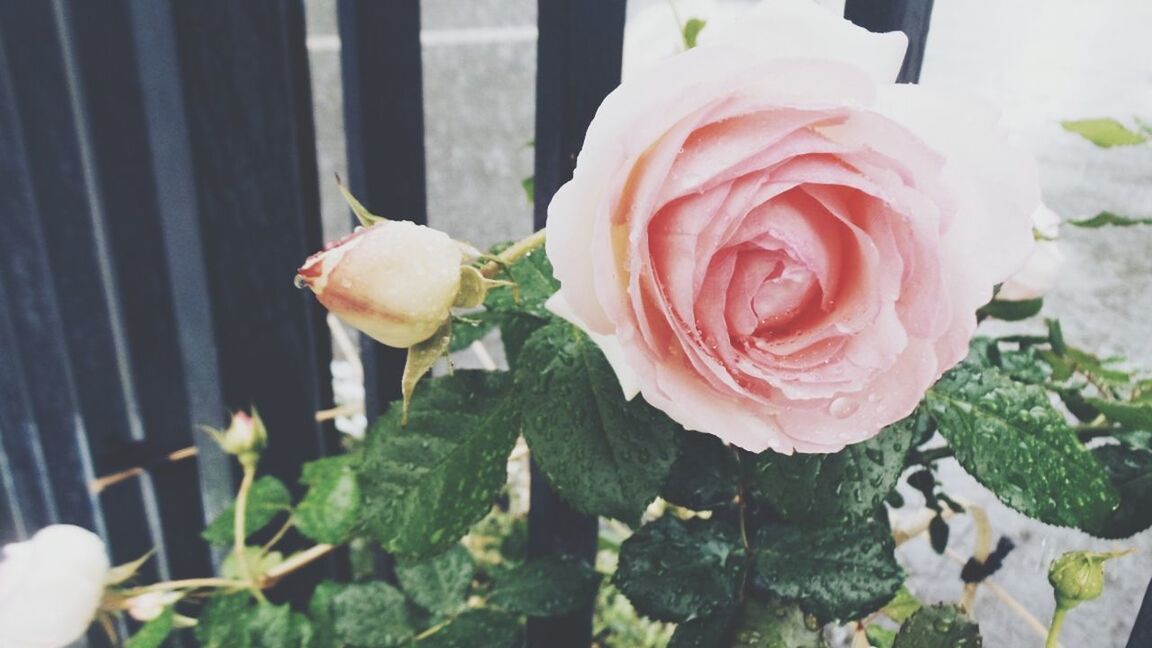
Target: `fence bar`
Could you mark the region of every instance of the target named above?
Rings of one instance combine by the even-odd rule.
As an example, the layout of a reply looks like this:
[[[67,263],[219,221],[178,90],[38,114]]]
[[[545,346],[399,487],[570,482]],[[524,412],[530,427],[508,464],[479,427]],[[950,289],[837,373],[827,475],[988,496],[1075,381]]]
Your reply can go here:
[[[897,80],[902,83],[916,83],[919,78],[928,35],[933,4],[933,0],[847,0],[845,8],[845,17],[854,23],[875,32],[903,31],[908,37],[909,43],[905,58]]]
[[[536,115],[535,204],[534,224],[537,229],[545,225],[548,204],[556,190],[571,177],[587,128],[603,98],[619,84],[625,8],[625,0],[608,0],[592,3],[575,0],[538,0],[537,110]],[[597,542],[598,522],[596,518],[579,514],[564,503],[550,488],[538,468],[532,465],[528,552],[533,557],[564,554],[594,562]],[[529,648],[588,648],[592,639],[592,611],[590,607],[560,617],[529,619],[527,632]]]
[[[208,291],[210,295],[223,401],[230,410],[257,406],[272,436],[261,468],[285,481],[297,496],[300,466],[336,445],[335,432],[314,422],[315,412],[331,403],[330,348],[322,311],[306,293],[295,290],[291,282],[299,263],[322,244],[310,87],[304,38],[304,10],[300,0],[255,3],[218,0],[187,2],[169,1],[184,101],[184,123],[191,162]],[[294,577],[281,586],[302,597],[308,577]]]
[[[402,0],[384,3],[373,0],[340,0],[338,8],[349,187],[371,212],[394,218],[426,223],[425,160],[419,0]],[[405,351],[386,347],[363,335],[361,353],[364,370],[367,418],[372,422],[389,402],[400,398],[400,378],[406,356]]]

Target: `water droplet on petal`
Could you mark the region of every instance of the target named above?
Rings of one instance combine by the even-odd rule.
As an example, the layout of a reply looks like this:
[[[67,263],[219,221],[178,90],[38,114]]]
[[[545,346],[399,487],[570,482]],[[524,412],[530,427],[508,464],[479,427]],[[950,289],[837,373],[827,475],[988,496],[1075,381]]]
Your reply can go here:
[[[851,399],[844,397],[837,397],[829,404],[828,413],[837,418],[842,419],[847,418],[855,413],[859,408],[859,403]]]

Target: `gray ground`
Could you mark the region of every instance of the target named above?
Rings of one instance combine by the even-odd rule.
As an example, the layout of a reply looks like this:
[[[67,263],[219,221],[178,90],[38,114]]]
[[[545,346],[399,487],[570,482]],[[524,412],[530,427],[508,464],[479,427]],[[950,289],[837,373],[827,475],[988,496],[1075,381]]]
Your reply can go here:
[[[1103,116],[1152,118],[1152,62],[1146,43],[1152,31],[1152,4],[1144,0],[942,0],[937,2],[922,83],[986,94],[1005,106],[1007,118],[1040,161],[1046,203],[1065,218],[1082,218],[1103,210],[1152,217],[1152,146],[1102,151],[1058,129],[1060,119]],[[532,173],[531,151],[523,146],[532,137],[533,121],[535,3],[530,0],[423,0],[425,87],[429,211],[433,225],[480,246],[522,235],[530,228],[530,209],[520,189],[521,180]],[[1066,229],[1062,239],[1066,262],[1060,285],[1049,298],[1049,312],[1061,316],[1068,338],[1081,345],[1130,357],[1136,365],[1152,366],[1152,229],[1092,231]],[[1046,624],[1053,606],[1045,572],[1051,559],[1069,549],[1136,547],[1141,551],[1111,565],[1105,596],[1074,611],[1063,634],[1065,647],[1122,647],[1152,571],[1152,533],[1119,543],[1098,542],[1083,534],[1031,522],[1000,505],[953,464],[944,470],[948,490],[987,507],[996,531],[1011,536],[1019,547],[994,580]],[[345,164],[333,0],[308,0],[321,178],[329,178]],[[927,599],[958,599],[958,566],[934,556],[923,541],[910,543],[900,551],[916,592]],[[975,607],[991,648],[1041,646],[1044,642],[996,597],[982,590]],[[333,185],[325,182],[323,200],[330,239],[347,226],[347,215]],[[953,525],[954,546],[963,553],[972,542],[968,520],[960,517]],[[633,0],[631,10],[656,0]]]

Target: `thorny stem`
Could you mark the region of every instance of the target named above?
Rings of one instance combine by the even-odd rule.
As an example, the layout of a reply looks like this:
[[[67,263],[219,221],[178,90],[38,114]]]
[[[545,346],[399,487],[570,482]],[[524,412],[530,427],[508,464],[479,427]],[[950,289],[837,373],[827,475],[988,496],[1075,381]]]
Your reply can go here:
[[[233,521],[234,545],[234,552],[239,569],[249,583],[249,587],[256,598],[262,602],[266,601],[263,593],[253,580],[248,562],[245,542],[246,538],[246,520],[248,497],[255,477],[256,467],[256,460],[242,461],[243,477],[237,495],[235,513]]]
[[[225,589],[242,589],[250,585],[247,581],[221,578],[194,578],[156,583],[151,585],[131,589],[126,591],[124,595],[133,596],[146,593],[190,589],[214,588]]]
[[[752,569],[753,554],[748,536],[746,519],[747,499],[746,485],[743,478],[744,472],[739,451],[735,447],[731,447],[739,467],[738,490],[736,500],[740,534],[745,557],[745,566],[739,591],[741,602],[747,597],[748,575]]]
[[[480,272],[486,277],[490,278],[498,273],[507,266],[512,264],[543,245],[545,242],[546,230],[542,229],[518,241],[498,254],[490,261],[480,268]]]

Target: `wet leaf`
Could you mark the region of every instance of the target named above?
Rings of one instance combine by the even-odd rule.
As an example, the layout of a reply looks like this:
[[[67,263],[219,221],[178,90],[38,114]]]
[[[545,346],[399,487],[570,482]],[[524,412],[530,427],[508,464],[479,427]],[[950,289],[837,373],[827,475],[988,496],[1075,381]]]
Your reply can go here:
[[[338,544],[348,539],[357,524],[361,494],[353,467],[354,458],[348,455],[340,455],[306,463],[303,468],[301,482],[308,486],[308,491],[294,512],[294,523],[299,531],[316,542]]]
[[[1100,118],[1096,119],[1088,119],[1064,121],[1060,123],[1065,130],[1080,135],[1097,146],[1104,148],[1142,144],[1149,140],[1150,136],[1130,129],[1115,119],[1107,118]]]
[[[537,464],[561,497],[581,512],[612,517],[634,525],[649,503],[659,494],[676,456],[675,433],[679,426],[638,397],[627,402],[612,369],[595,343],[568,322],[556,321],[535,332],[524,346],[515,375],[524,424],[523,433]]]
[[[356,470],[362,494],[361,510],[366,531],[389,551],[404,555],[429,556],[447,549],[487,513],[506,479],[506,461],[520,429],[508,406],[510,402],[509,375],[498,372],[457,371],[454,375],[431,380],[415,395],[407,427],[400,424],[400,405],[394,402],[372,427],[365,442],[364,458]]]
[[[316,627],[317,646],[339,646],[343,648],[389,648],[410,645],[414,632],[409,617],[404,595],[397,589],[383,582],[373,582],[358,584],[345,584],[326,582],[317,586],[309,605],[309,613]]]
[[[911,416],[902,421],[887,427],[877,436],[864,442],[851,445],[834,454],[805,454],[783,455],[769,452],[754,456],[748,463],[750,469],[749,483],[751,496],[767,503],[788,520],[811,525],[823,525],[837,519],[858,519],[872,516],[895,486],[917,434],[915,416]]]
[[[849,525],[836,524],[821,528],[809,528],[770,523],[763,525],[755,534],[753,544],[755,570],[752,583],[759,590],[784,599],[798,602],[801,607],[825,621],[856,619],[878,610],[893,597],[903,584],[904,572],[894,558],[894,544],[889,526],[874,520],[862,520]]]
[[[717,519],[699,519],[681,520],[672,516],[665,516],[640,528],[622,544],[614,582],[641,614],[662,621],[681,621],[735,607],[738,603],[738,591],[744,575],[745,557],[737,529]]]
[[[581,561],[574,559],[549,558],[545,559],[531,559],[520,565],[493,574],[494,583],[488,599],[491,604],[507,610],[531,616],[542,617],[565,614],[592,604],[601,581],[600,575],[591,567]]]
[[[1063,416],[1053,408],[1045,391],[1038,387],[1017,383],[996,369],[962,364],[945,375],[926,395],[925,406],[954,450],[956,458],[965,469],[1009,506],[1026,515],[1050,524],[1078,528],[1091,532],[1098,530],[1120,501],[1102,467],[1081,444]]]
[[[893,648],[979,648],[983,645],[978,625],[963,613],[959,607],[941,604],[922,608],[914,614],[900,629],[893,644]]]
[[[291,510],[291,496],[286,486],[273,476],[264,476],[255,480],[249,492],[246,510],[245,529],[246,537],[265,527],[280,513]],[[202,538],[215,545],[232,546],[234,534],[235,503],[231,503],[223,510],[202,533]]]
[[[161,614],[144,625],[124,644],[122,648],[159,648],[164,642],[173,629],[174,610],[168,607]]]
[[[420,560],[398,560],[395,569],[401,587],[411,600],[425,609],[443,615],[456,611],[463,606],[475,572],[471,554],[458,543],[442,554]]]
[[[523,629],[519,620],[513,615],[490,609],[474,609],[463,612],[448,624],[415,644],[419,648],[521,648],[524,642]]]
[[[1127,538],[1152,526],[1152,453],[1146,450],[1126,447],[1119,445],[1104,445],[1093,449],[1092,453],[1106,469],[1120,496],[1120,506],[1108,519],[1097,533],[1102,537],[1116,539]]]
[[[1043,298],[1017,301],[1001,300],[993,300],[978,310],[978,315],[1006,321],[1017,321],[1029,318],[1039,313],[1043,306]]]
[[[661,492],[662,497],[673,504],[695,510],[709,510],[732,502],[737,493],[740,469],[735,450],[731,448],[714,436],[694,431],[679,430],[677,434],[679,449],[678,457],[672,466]]]

